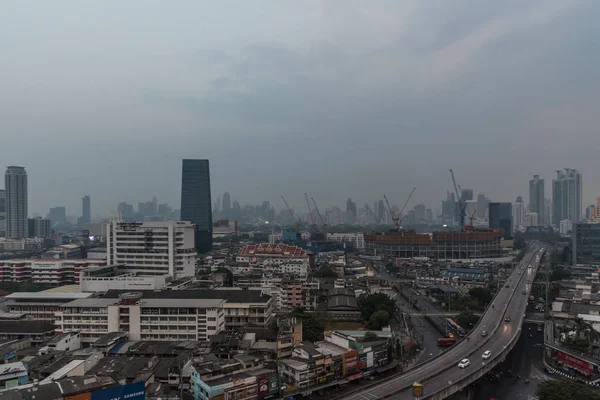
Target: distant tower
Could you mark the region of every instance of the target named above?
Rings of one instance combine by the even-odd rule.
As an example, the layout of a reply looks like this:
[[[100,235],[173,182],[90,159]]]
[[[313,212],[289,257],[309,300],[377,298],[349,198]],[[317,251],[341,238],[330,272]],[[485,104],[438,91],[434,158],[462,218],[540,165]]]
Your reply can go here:
[[[552,205],[553,209],[552,216],[554,226],[559,227],[562,220],[567,220],[574,224],[580,222],[582,217],[582,174],[575,169],[567,169],[561,170],[557,170],[557,178],[552,183],[553,192]]]
[[[529,213],[538,213],[538,221],[539,225],[543,226],[549,223],[549,221],[545,221],[545,192],[545,186],[544,179],[540,179],[539,175],[534,175],[532,180],[530,180],[529,197]]]
[[[181,221],[192,222],[195,226],[195,242],[196,248],[199,253],[204,253],[212,250],[212,235],[213,231],[211,199],[209,160],[193,159],[184,159],[182,165],[181,217]]]
[[[222,216],[225,218],[230,218],[231,202],[230,194],[226,191],[223,196],[222,203]]]
[[[82,222],[83,224],[87,224],[91,222],[91,200],[89,195],[85,195],[82,199]]]
[[[28,194],[27,175],[25,168],[16,166],[8,166],[5,175],[6,205],[6,236],[9,238],[24,238],[28,237]]]

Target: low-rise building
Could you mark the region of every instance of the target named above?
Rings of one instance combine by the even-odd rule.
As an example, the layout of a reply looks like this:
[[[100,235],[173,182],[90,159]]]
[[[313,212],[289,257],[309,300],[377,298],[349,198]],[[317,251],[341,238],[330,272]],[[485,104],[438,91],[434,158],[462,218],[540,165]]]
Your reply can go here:
[[[241,248],[235,262],[248,266],[248,272],[254,271],[287,273],[300,278],[306,277],[310,268],[310,258],[307,251],[299,247],[282,244],[260,244],[245,246]]]
[[[55,247],[42,254],[42,258],[67,259],[78,259],[82,257],[82,249],[80,245],[74,244],[63,244]]]
[[[54,323],[55,318],[55,312],[59,310],[61,306],[78,299],[88,298],[93,295],[91,293],[71,292],[66,293],[45,291],[39,292],[16,292],[6,296],[5,305],[9,313],[17,315],[22,314],[27,315],[30,319],[45,321]]]
[[[351,243],[355,249],[364,250],[365,246],[364,233],[360,232],[361,233],[327,233],[327,240],[331,241],[335,241],[345,243]]]
[[[55,328],[54,324],[48,322],[42,321],[20,320],[22,321],[0,321],[0,337],[10,339],[29,339],[31,344],[35,346],[39,346],[50,340],[55,334]]]
[[[12,363],[4,364],[0,364],[0,392],[8,389],[27,384],[29,383],[27,369],[22,362],[14,362]],[[2,397],[1,393],[0,397]]]
[[[89,267],[106,265],[106,260],[84,259],[66,259],[43,258],[39,259],[13,259],[0,261],[0,280],[20,282],[29,281],[37,283],[46,283],[56,285],[65,285],[79,282],[79,275],[81,270]]]
[[[90,267],[81,271],[79,280],[81,292],[105,292],[109,290],[124,290],[131,291],[164,289],[172,278],[168,275],[144,275],[130,271],[126,266],[114,265],[108,266]]]

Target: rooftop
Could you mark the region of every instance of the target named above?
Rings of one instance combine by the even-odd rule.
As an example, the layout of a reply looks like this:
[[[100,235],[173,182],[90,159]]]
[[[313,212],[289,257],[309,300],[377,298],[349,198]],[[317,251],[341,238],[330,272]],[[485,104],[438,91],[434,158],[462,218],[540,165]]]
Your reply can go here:
[[[41,321],[20,320],[18,321],[2,321],[0,324],[0,334],[22,334],[26,335],[33,334],[43,334],[47,333],[54,332],[55,328],[53,323]]]
[[[149,290],[139,291],[142,295],[142,300],[153,299],[222,299],[234,303],[265,303],[269,301],[272,296],[264,295],[260,291],[250,290],[214,290],[194,289],[192,290],[169,290],[155,291]],[[102,296],[106,299],[110,298],[114,299],[118,298],[120,294],[132,292],[124,290],[109,290]]]
[[[72,292],[58,292],[42,291],[40,292],[16,292],[5,297],[8,299],[65,299],[69,300],[82,299],[92,296],[92,293]]]
[[[239,252],[239,256],[267,256],[300,257],[307,257],[307,251],[299,247],[282,244],[259,244],[257,245],[248,245],[241,248]]]

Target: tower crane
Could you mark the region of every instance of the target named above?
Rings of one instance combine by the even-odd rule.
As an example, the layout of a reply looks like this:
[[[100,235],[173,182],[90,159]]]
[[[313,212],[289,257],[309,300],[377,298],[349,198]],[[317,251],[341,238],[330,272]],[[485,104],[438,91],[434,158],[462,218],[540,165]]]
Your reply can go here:
[[[462,198],[461,193],[459,193],[459,189],[460,187],[456,182],[453,170],[452,169],[448,170],[450,171],[457,200],[458,205],[459,209],[459,215],[460,227],[461,231],[464,231],[465,220],[466,214],[466,203]]]
[[[309,200],[307,195],[305,192],[305,196],[309,212],[309,214],[311,221],[311,234],[314,235],[318,233],[317,224],[316,226],[316,221],[312,212],[312,208],[311,208]]]
[[[281,196],[286,206],[286,207],[295,223],[295,227],[297,236],[301,235],[300,234],[299,226],[300,222],[299,221],[295,216],[293,211],[289,206],[284,196]]]
[[[400,231],[401,227],[401,224],[402,214],[408,203],[412,197],[416,189],[417,188],[413,188],[411,192],[403,206],[398,215],[397,215],[393,212],[387,197],[386,195],[383,196],[385,200],[388,210],[393,221],[395,226],[395,231]]]
[[[325,218],[323,218],[313,197],[311,197],[311,199],[313,203],[318,216],[321,222],[322,228],[322,234],[326,236],[327,235],[326,230],[326,226],[327,226]]]
[[[401,225],[403,212],[405,209],[412,196],[417,188],[413,188],[410,194],[400,211],[398,215],[399,222],[399,226]]]
[[[474,230],[474,226],[473,221],[475,219],[475,215],[477,210],[474,210],[469,217],[470,222],[470,226],[472,230]]]

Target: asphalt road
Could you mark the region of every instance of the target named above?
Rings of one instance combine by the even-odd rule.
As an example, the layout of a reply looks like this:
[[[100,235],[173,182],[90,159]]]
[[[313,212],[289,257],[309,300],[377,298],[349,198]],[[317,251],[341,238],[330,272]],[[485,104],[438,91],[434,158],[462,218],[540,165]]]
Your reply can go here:
[[[472,390],[472,399],[486,399],[494,398],[498,400],[530,399],[534,398],[536,386],[542,382],[555,379],[555,377],[544,372],[544,366],[542,361],[543,353],[544,332],[537,332],[537,324],[524,324],[522,332],[516,345],[506,358],[505,362],[499,364],[492,372],[503,374],[500,382],[493,382],[483,379],[478,382]],[[516,374],[520,375],[520,379],[514,380],[513,378]],[[530,383],[525,383],[526,379],[530,379]]]
[[[528,293],[531,285],[526,284],[527,279],[533,281],[538,264],[535,259],[535,255],[539,253],[539,246],[524,257],[519,266],[509,278],[510,288],[501,288],[494,301],[494,308],[490,308],[481,319],[478,329],[468,335],[469,340],[464,340],[449,349],[432,361],[378,385],[356,392],[344,399],[371,400],[393,395],[393,399],[400,399],[413,400],[412,391],[408,389],[396,394],[396,392],[410,386],[416,381],[423,381],[428,377],[434,377],[424,382],[425,395],[434,393],[448,386],[450,382],[460,381],[473,373],[479,363],[484,363],[480,354],[489,349],[492,353],[492,358],[496,357],[510,342],[520,328],[518,324],[525,311],[528,295],[520,294],[524,290]],[[478,351],[471,357],[471,365],[463,370],[456,367],[460,360],[474,351]],[[480,334],[481,329],[490,332],[490,336],[484,338]],[[503,322],[504,316],[510,316],[512,322]],[[451,368],[436,377],[434,376],[447,368]],[[498,330],[492,334],[496,326],[500,326]],[[527,268],[530,263],[532,268]]]

